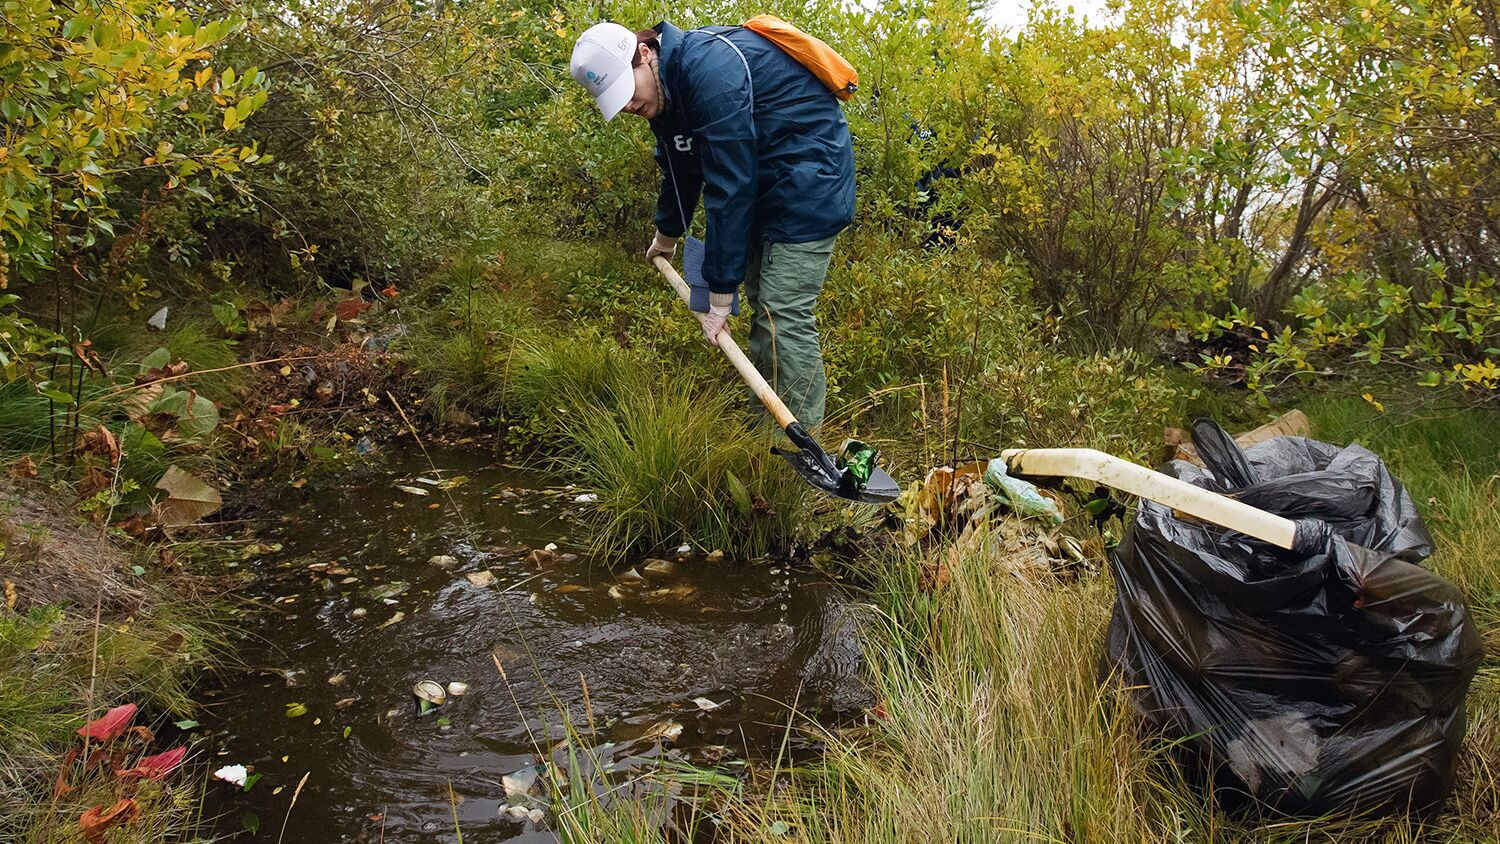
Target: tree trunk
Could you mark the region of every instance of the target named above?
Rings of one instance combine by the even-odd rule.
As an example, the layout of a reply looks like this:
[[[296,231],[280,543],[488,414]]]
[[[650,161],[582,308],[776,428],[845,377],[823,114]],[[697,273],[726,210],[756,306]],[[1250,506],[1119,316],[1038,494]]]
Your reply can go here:
[[[1324,209],[1341,191],[1338,181],[1323,187],[1319,177],[1325,168],[1320,164],[1308,179],[1303,191],[1293,230],[1282,255],[1254,296],[1252,308],[1258,320],[1264,321],[1276,318],[1282,313],[1294,292],[1297,276],[1293,273],[1306,250],[1308,233]]]

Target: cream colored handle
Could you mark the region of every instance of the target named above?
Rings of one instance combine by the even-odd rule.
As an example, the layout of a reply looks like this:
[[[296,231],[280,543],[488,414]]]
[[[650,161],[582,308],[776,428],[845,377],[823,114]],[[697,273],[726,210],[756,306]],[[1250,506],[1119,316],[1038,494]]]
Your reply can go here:
[[[742,378],[768,410],[781,428],[785,429],[797,421],[772,388],[739,347],[725,328],[715,337],[715,343],[729,360]],[[663,255],[653,257],[653,263],[672,285],[686,306],[691,307],[691,291],[687,284]]]
[[[1168,506],[1202,520],[1226,527],[1285,549],[1293,548],[1296,531],[1295,522],[1103,452],[1091,449],[1007,449],[1001,455],[1009,471],[1018,475],[1083,478]]]

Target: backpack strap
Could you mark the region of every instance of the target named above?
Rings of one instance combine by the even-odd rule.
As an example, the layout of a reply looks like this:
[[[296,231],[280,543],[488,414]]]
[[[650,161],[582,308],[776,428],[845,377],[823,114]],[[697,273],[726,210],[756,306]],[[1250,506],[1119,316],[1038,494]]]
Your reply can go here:
[[[754,98],[753,77],[747,59],[739,47],[729,40],[725,35],[705,26],[688,32],[700,32],[712,36],[730,47],[740,59],[746,72],[749,95],[749,102],[750,118],[753,130],[754,124]],[[679,214],[683,217],[684,231],[684,238],[688,237],[689,222],[686,218],[685,211],[678,188],[674,169],[671,164],[671,153],[669,149],[666,156],[670,178],[673,183],[673,191],[679,206]],[[744,27],[723,27],[731,32]]]

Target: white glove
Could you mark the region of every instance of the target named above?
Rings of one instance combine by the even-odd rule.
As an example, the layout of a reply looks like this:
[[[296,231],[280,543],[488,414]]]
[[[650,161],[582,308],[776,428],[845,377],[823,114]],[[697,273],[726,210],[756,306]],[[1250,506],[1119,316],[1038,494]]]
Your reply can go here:
[[[664,257],[670,261],[675,253],[677,238],[665,236],[657,229],[645,255],[645,259],[648,264],[654,264],[654,258],[659,255]]]
[[[717,345],[717,337],[724,328],[732,311],[733,293],[709,293],[709,312],[696,314],[702,327],[705,341],[710,345]]]

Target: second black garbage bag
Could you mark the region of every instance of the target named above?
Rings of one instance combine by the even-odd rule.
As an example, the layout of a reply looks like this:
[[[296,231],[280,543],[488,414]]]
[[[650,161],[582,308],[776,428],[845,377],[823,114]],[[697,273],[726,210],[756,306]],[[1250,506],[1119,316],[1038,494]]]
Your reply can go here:
[[[1344,811],[1383,813],[1435,806],[1449,794],[1465,729],[1464,696],[1482,658],[1480,639],[1459,589],[1419,565],[1432,551],[1432,541],[1409,495],[1375,454],[1359,445],[1340,447],[1301,437],[1279,437],[1241,451],[1217,423],[1200,419],[1194,426],[1194,443],[1207,468],[1175,460],[1164,472],[1298,521],[1299,549],[1288,552],[1222,528],[1177,515],[1167,507],[1143,499],[1124,540],[1110,558],[1119,591],[1102,670],[1125,685],[1146,721],[1178,744],[1192,776],[1211,783],[1225,806],[1253,804],[1294,815]]]

